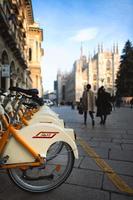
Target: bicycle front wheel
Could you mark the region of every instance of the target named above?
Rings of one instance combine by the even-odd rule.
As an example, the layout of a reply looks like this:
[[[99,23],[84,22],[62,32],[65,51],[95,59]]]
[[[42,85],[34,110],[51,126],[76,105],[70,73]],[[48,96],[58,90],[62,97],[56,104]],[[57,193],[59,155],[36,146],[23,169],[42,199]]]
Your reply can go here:
[[[13,169],[9,169],[9,171],[8,171],[11,178],[19,187],[30,192],[46,192],[54,189],[61,185],[61,184],[65,182],[65,181],[69,176],[72,170],[74,163],[74,155],[72,150],[69,144],[62,142],[63,147],[60,150],[58,154],[54,155],[53,159],[47,159],[46,157],[46,163],[44,167],[43,168],[39,167],[36,167],[25,170],[22,170],[17,168]],[[48,152],[50,152],[51,154],[50,148]],[[53,146],[49,147],[52,148],[53,148]],[[49,155],[47,155],[48,157],[49,158]]]

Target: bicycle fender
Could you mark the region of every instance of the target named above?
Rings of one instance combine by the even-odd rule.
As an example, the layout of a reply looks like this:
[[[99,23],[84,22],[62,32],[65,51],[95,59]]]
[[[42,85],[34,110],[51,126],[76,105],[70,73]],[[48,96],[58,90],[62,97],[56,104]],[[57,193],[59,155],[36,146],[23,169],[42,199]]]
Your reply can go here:
[[[74,139],[74,136],[72,136],[72,131],[70,135],[61,127],[54,124],[50,124],[44,123],[46,124],[40,123],[35,123],[35,124],[22,128],[24,129],[19,130],[20,137],[23,139],[43,157],[46,157],[49,147],[56,142],[62,141],[68,143],[72,149],[73,152],[76,159],[77,158],[78,160],[78,150]],[[27,151],[24,147],[15,140],[15,138],[11,137],[5,148],[4,154],[3,156],[7,155],[10,157],[9,158],[6,164],[19,163],[30,162],[34,162],[35,158],[31,155],[31,153]]]
[[[52,116],[48,115],[38,115],[37,117],[35,113],[35,117],[34,115],[30,121],[29,119],[28,123],[31,125],[34,123],[39,123],[37,122],[44,123],[53,123],[58,125],[62,127],[64,127],[64,121],[62,119],[58,119]]]

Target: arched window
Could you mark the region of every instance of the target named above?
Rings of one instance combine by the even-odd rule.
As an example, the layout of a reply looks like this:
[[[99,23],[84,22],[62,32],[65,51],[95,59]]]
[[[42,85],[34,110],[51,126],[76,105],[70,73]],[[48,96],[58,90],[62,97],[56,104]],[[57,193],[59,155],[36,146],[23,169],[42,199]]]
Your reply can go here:
[[[17,74],[21,73],[20,72],[20,69],[18,67],[17,69]]]
[[[7,55],[6,51],[3,51],[2,56],[2,64],[4,65],[5,64],[9,64],[8,53]]]
[[[36,40],[36,61],[38,61],[38,42]]]
[[[10,72],[11,74],[15,72],[15,65],[13,60],[10,65]]]

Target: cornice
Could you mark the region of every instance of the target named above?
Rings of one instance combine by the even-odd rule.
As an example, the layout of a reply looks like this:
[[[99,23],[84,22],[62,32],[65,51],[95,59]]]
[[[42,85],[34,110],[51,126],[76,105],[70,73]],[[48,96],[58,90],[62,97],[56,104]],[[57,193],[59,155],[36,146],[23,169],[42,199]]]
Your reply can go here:
[[[34,19],[33,12],[32,4],[31,0],[25,0],[26,7],[27,13],[27,20],[29,24],[33,24],[34,23]]]

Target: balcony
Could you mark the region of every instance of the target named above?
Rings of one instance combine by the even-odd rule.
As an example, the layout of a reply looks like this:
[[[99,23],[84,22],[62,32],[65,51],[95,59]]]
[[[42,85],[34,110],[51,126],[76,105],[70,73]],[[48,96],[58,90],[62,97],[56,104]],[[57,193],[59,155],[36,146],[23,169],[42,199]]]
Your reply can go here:
[[[18,61],[22,64],[24,68],[27,68],[25,60],[24,60],[22,55],[21,54],[21,49],[20,45],[18,48],[18,42],[17,42],[18,40],[16,36],[19,35],[15,33],[19,33],[20,30],[18,30],[14,29],[14,32],[10,25],[9,20],[13,20],[8,18],[13,17],[11,13],[11,16],[7,17],[3,9],[1,3],[0,6],[0,31],[1,29],[0,33],[2,37],[5,42],[9,47],[15,56]],[[23,42],[25,45],[24,39],[25,38],[21,37],[21,43]],[[14,21],[13,22],[14,24]]]

